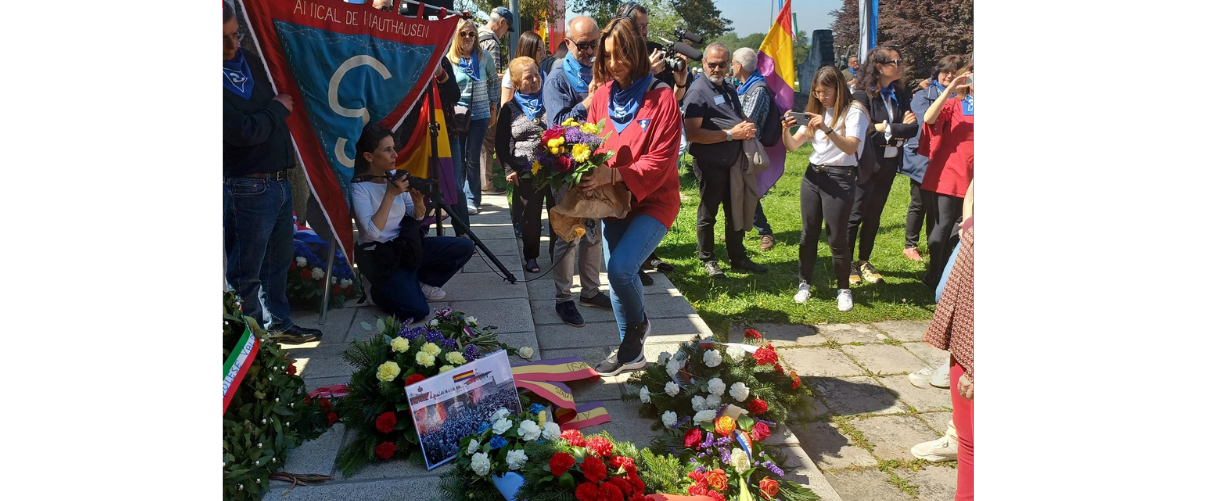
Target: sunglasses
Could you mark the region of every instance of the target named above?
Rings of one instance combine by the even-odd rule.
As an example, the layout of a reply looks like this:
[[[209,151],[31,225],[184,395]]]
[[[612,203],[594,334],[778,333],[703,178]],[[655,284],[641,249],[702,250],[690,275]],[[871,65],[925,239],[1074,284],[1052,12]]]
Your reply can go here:
[[[880,64],[891,64],[898,65],[902,63],[904,59],[900,58],[893,60],[889,60],[882,63]]]
[[[460,32],[459,35],[463,38],[474,38],[476,37],[476,33],[474,32]]]
[[[714,63],[708,62],[707,65],[709,69],[718,69],[727,67],[729,64],[728,62]]]
[[[585,50],[593,50],[597,49],[600,41],[596,40],[589,42],[577,42],[570,39],[569,41],[579,48]]]
[[[240,43],[244,40],[245,36],[243,32],[237,32],[233,37],[228,35],[223,34],[224,42],[228,40],[234,39],[236,41],[236,45]]]

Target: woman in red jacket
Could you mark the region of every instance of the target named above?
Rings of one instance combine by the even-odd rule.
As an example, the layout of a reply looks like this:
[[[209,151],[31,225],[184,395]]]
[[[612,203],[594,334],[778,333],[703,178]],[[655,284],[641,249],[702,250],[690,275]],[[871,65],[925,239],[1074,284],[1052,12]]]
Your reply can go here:
[[[591,176],[583,178],[581,184],[586,191],[592,191],[608,184],[624,184],[634,198],[631,211],[624,219],[610,218],[603,221],[604,255],[611,291],[611,299],[621,339],[620,348],[596,367],[598,374],[608,376],[644,367],[643,344],[649,333],[650,324],[644,310],[642,285],[638,277],[639,268],[665,236],[680,208],[677,162],[681,136],[682,120],[673,89],[653,77],[645,44],[635,24],[629,18],[618,18],[611,21],[601,34],[599,51],[593,68],[594,82],[598,87],[588,109],[588,121],[594,123],[607,119],[600,134],[609,136],[602,149],[616,152],[609,166],[599,166]]]
[[[937,194],[929,197],[933,206],[929,208],[935,214],[936,224],[929,236],[930,266],[922,282],[935,289],[958,240],[958,228],[961,221],[963,201],[969,184],[973,178],[973,124],[973,63],[959,74],[925,112],[924,128],[918,151],[931,159],[920,189]]]

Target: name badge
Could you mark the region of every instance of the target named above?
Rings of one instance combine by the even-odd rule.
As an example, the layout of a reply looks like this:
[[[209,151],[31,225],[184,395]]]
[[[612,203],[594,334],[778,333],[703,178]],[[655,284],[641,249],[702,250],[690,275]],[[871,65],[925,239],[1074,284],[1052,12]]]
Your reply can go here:
[[[726,98],[723,94],[715,96],[714,101],[716,105],[721,105],[726,103]]]

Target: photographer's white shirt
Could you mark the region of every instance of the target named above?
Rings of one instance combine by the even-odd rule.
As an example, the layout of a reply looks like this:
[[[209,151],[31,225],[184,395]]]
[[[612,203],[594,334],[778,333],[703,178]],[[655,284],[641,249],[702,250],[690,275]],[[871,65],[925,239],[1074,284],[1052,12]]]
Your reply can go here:
[[[398,236],[400,232],[400,223],[407,214],[413,217],[414,205],[410,193],[403,193],[398,195],[390,211],[384,230],[378,230],[371,220],[381,204],[386,192],[386,184],[369,182],[351,183],[352,191],[352,203],[359,232],[360,243],[377,242],[386,242]]]

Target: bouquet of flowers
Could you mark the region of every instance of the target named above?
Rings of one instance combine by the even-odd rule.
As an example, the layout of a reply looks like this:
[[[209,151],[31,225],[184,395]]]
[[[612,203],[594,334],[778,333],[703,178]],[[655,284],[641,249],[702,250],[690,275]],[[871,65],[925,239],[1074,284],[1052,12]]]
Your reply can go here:
[[[624,217],[631,208],[630,193],[621,186],[608,186],[588,194],[576,187],[582,177],[590,174],[597,167],[604,164],[614,156],[614,151],[600,149],[608,137],[598,135],[605,123],[605,119],[596,123],[580,123],[570,118],[561,124],[552,126],[544,132],[533,162],[530,177],[536,180],[538,187],[550,186],[557,194],[558,204],[550,213],[553,229],[562,239],[569,240],[581,237],[585,232],[582,218]]]
[[[642,416],[661,419],[653,426],[673,430],[680,416],[693,419],[695,424],[714,421],[726,405],[739,415],[754,417],[772,422],[779,422],[803,416],[791,412],[805,410],[807,393],[795,371],[786,372],[780,363],[775,348],[753,329],[748,329],[742,343],[724,344],[702,339],[698,336],[681,346],[675,354],[661,352],[656,363],[648,365],[643,372],[630,378],[627,384],[640,388],[638,395],[623,396],[625,400],[640,399]]]
[[[762,443],[770,434],[770,428],[774,423],[742,415],[731,406],[726,406],[720,416],[712,421],[705,421],[687,429],[683,437],[684,455],[688,457],[689,478],[695,483],[688,488],[688,494],[708,496],[717,501],[728,499],[751,500],[755,496],[766,500],[807,501],[819,499],[811,490],[791,482],[779,482],[785,473],[762,449]],[[677,425],[687,426],[684,420]]]
[[[525,466],[528,460],[525,448],[529,443],[560,439],[561,431],[559,425],[549,418],[550,412],[542,404],[531,404],[528,411],[514,416],[505,408],[496,409],[488,420],[482,422],[476,433],[462,438],[460,444],[460,452],[455,461],[456,469],[445,475],[443,485],[449,493],[458,495],[460,499],[504,499],[512,501],[524,480],[518,472]]]
[[[303,241],[295,238],[294,243],[295,257],[287,273],[286,294],[293,308],[316,309],[320,308],[326,275],[333,270],[324,270],[325,259],[318,256],[326,256],[329,251],[329,245],[321,241]],[[354,299],[358,294],[359,284],[341,251],[337,249],[335,263],[331,280],[331,292],[328,306],[332,308],[341,308],[345,300]]]
[[[628,442],[616,442],[607,434],[584,436],[577,430],[562,431],[561,440],[539,443],[529,443],[527,447],[527,462],[520,472],[525,481],[516,498],[536,501],[569,499],[580,501],[640,501],[648,499],[646,493],[660,492],[672,494],[684,494],[685,472],[680,462],[672,456],[657,456],[646,449],[638,450]]]
[[[400,324],[391,317],[377,323],[381,332],[367,342],[355,341],[344,353],[344,357],[355,369],[348,386],[348,395],[339,400],[336,410],[345,425],[358,431],[357,438],[342,448],[336,458],[336,466],[349,476],[369,462],[409,457],[412,452],[419,450],[417,431],[408,415],[409,405],[404,387],[477,359],[481,356],[500,349],[512,350],[499,341],[492,327],[480,328],[475,318],[446,309],[436,310],[435,318],[425,325]]]

